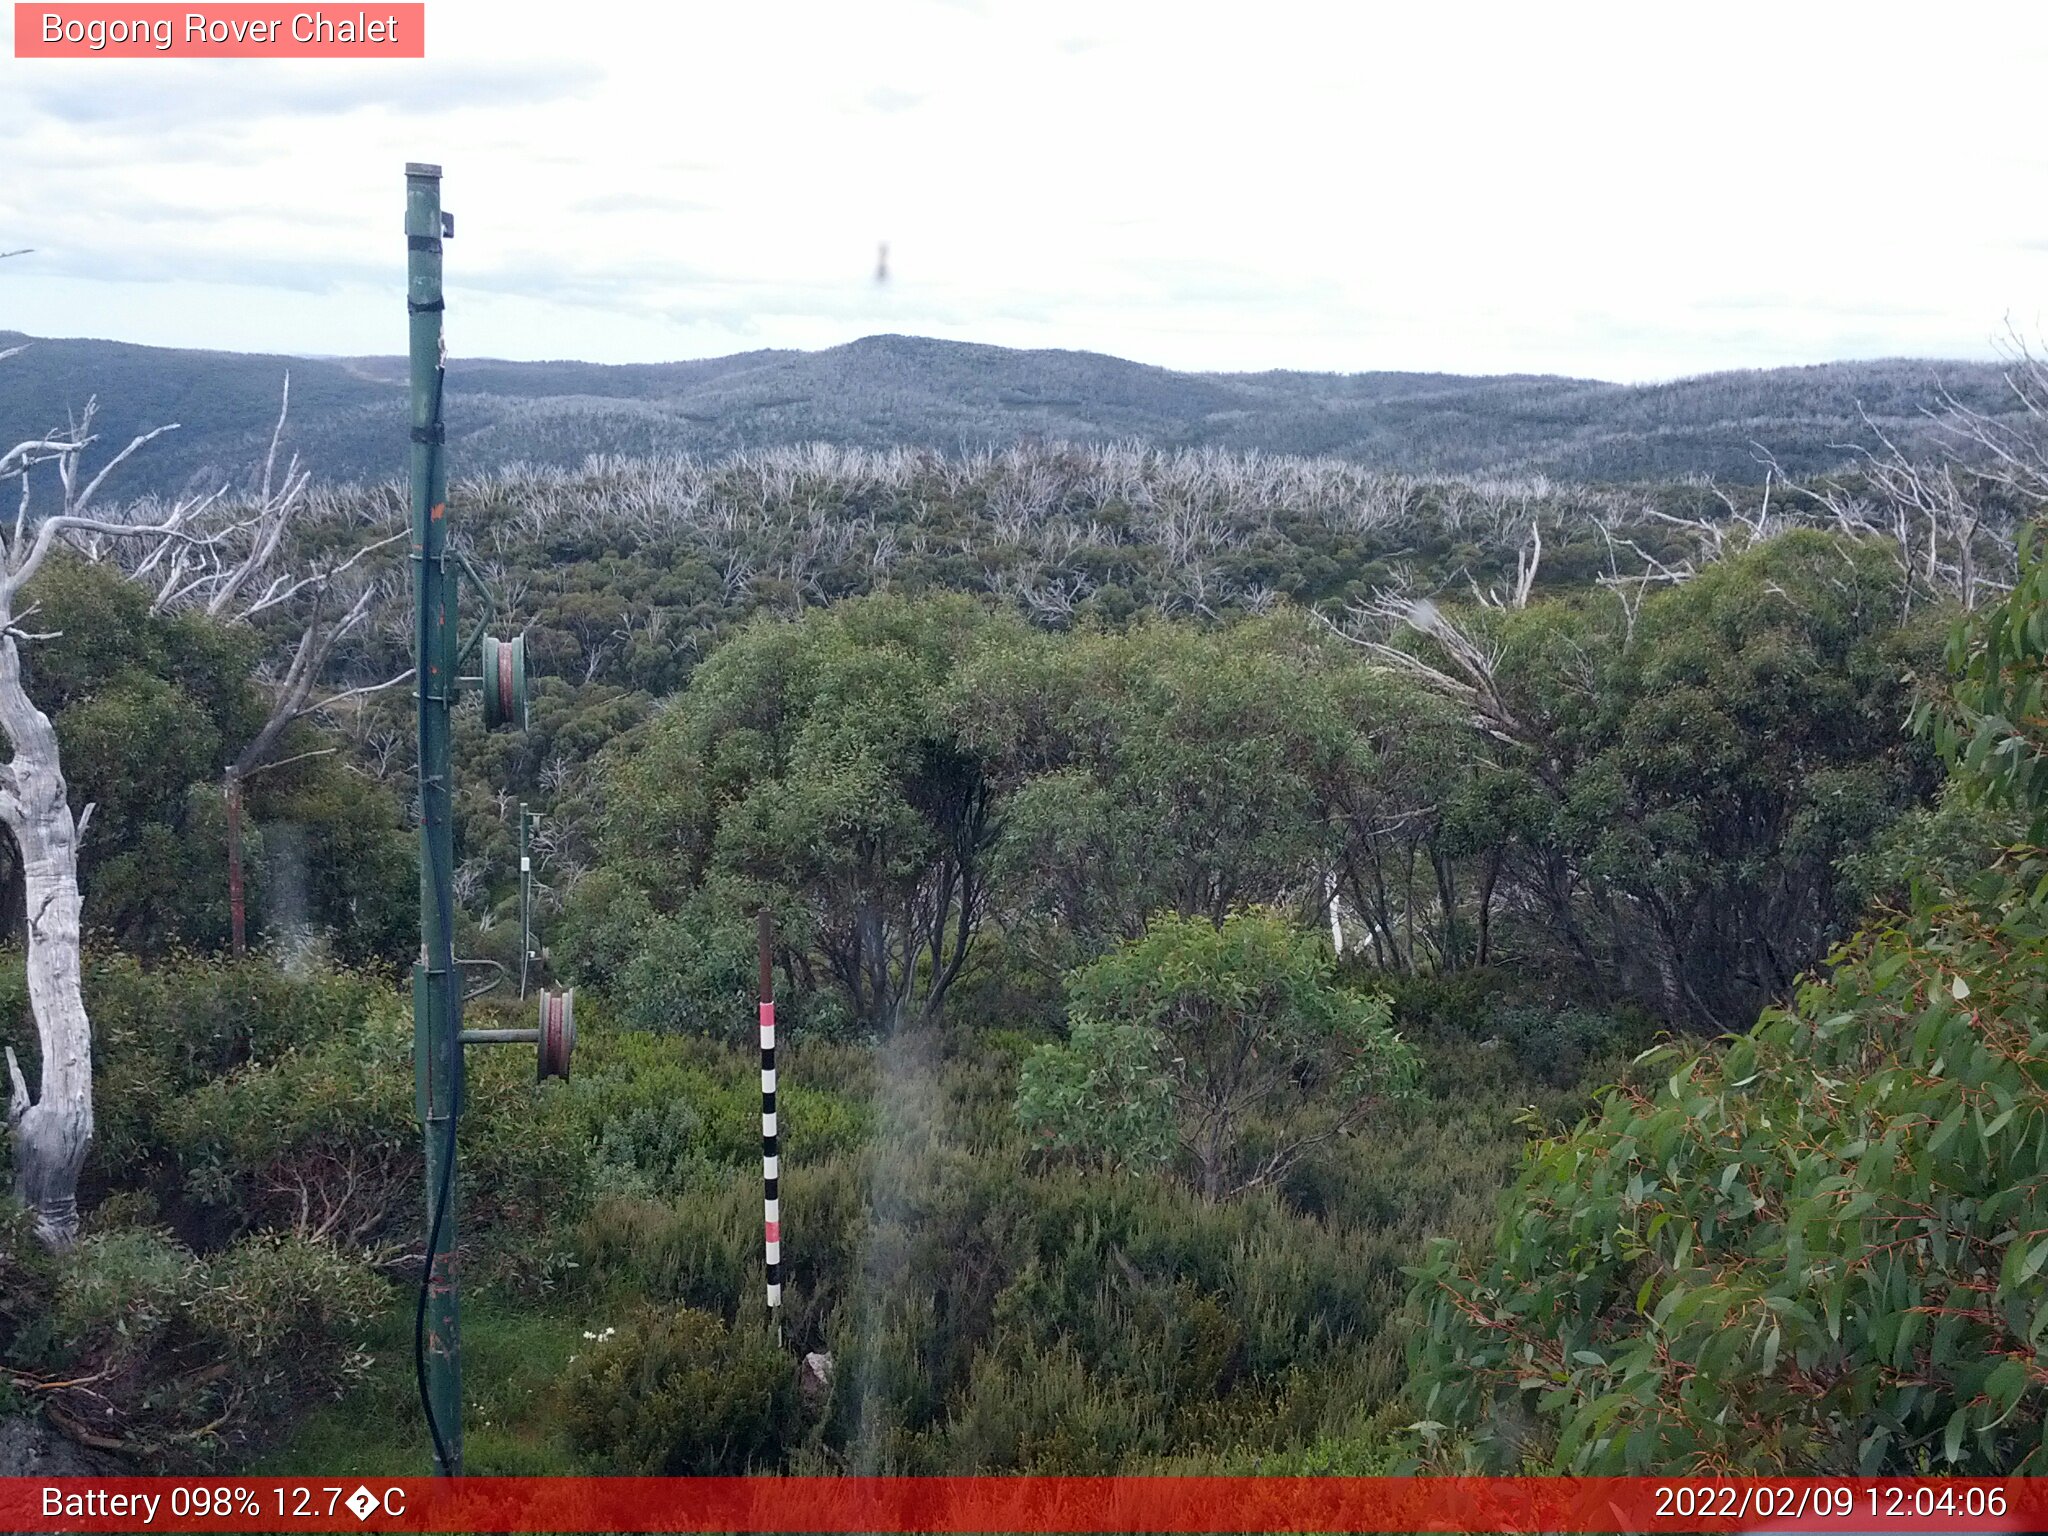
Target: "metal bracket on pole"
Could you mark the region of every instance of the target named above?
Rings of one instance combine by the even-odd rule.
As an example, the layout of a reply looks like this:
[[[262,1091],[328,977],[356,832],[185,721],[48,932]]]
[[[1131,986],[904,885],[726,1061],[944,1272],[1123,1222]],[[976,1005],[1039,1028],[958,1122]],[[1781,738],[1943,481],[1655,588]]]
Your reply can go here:
[[[465,665],[475,657],[490,625],[500,616],[501,606],[497,593],[469,558],[467,552],[459,544],[452,547],[451,554],[465,575],[484,598],[486,611],[480,618],[476,629],[463,644],[458,654],[458,666]]]

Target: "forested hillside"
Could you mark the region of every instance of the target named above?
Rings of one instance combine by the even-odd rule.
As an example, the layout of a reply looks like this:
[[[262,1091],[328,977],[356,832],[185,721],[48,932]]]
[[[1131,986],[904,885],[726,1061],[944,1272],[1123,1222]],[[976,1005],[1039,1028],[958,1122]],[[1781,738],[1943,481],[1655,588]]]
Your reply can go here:
[[[576,1076],[536,1086],[525,1053],[477,1053],[463,1133],[470,1471],[1384,1471],[1406,1466],[1785,1471],[2033,1468],[2048,1395],[2030,1286],[2042,1268],[2038,744],[2040,479],[1881,456],[1853,472],[1739,486],[1385,472],[1334,457],[1052,444],[970,453],[820,445],[471,473],[452,488],[448,516],[539,679],[524,734],[457,717],[458,952],[518,968],[517,807],[534,806],[547,976],[579,987]],[[79,853],[99,1117],[76,1246],[48,1252],[16,1210],[0,1244],[0,1357],[10,1406],[142,1465],[423,1469],[410,1355],[423,1212],[404,976],[416,952],[410,692],[410,619],[396,487],[314,487],[291,505],[276,559],[230,603],[194,604],[271,524],[218,507],[220,541],[148,560],[111,533],[80,531],[34,577],[21,676],[53,723],[84,824]],[[784,1338],[763,1316],[753,934],[768,909],[782,1019]],[[291,683],[293,656],[360,600],[322,660],[321,690],[242,786],[250,954],[231,954],[223,774]],[[1363,415],[1451,392],[1488,424],[1601,385],[1381,379]],[[1766,375],[1611,395],[1635,442],[1659,439],[1659,410],[1764,411]],[[1315,391],[1301,380],[1186,380],[1129,369],[1118,410],[1158,411],[1149,390]],[[0,971],[10,1043],[36,1075],[20,959]],[[760,389],[774,357],[695,366],[691,389]],[[324,440],[317,379],[295,371],[293,422],[309,454]],[[2028,413],[1950,422],[2017,452]],[[504,986],[470,1004],[471,1023],[524,1021]],[[644,370],[651,414],[680,383]]]
[[[1768,454],[1793,474],[1830,470],[1885,436],[1914,449],[1933,444],[1926,412],[1943,408],[1945,389],[1965,406],[2001,417],[2020,410],[1997,365],[1899,360],[1721,374],[1640,387],[1552,377],[1468,377],[1411,373],[1191,375],[1082,352],[1032,352],[900,336],[877,336],[816,353],[762,352],[655,366],[453,359],[447,417],[457,462],[478,470],[522,464],[575,468],[592,452],[644,455],[705,454],[808,442],[885,449],[911,445],[958,453],[1027,440],[1146,444],[1340,458],[1367,467],[1407,473],[1539,474],[1580,481],[1641,481],[1699,475],[1755,484]],[[299,403],[300,446],[323,482],[380,481],[395,472],[404,435],[402,358],[293,358],[146,348],[108,341],[40,340],[0,370],[0,436],[17,442],[78,412],[96,394],[110,439],[178,421],[180,429],[120,472],[111,489],[130,496],[243,476],[260,455],[287,368]],[[0,331],[0,349],[28,339]]]

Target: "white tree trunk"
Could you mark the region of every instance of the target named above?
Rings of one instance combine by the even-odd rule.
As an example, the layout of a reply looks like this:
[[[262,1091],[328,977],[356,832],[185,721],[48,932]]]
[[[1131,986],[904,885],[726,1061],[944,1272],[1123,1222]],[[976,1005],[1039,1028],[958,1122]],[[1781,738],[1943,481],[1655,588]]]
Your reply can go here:
[[[22,681],[16,637],[0,631],[0,726],[13,750],[12,760],[0,772],[0,812],[19,849],[26,887],[26,968],[28,993],[40,1043],[40,1090],[32,1102],[11,1046],[6,1052],[12,1087],[9,1111],[16,1192],[34,1212],[39,1238],[53,1247],[69,1246],[78,1233],[77,1184],[94,1133],[90,1026],[81,993],[80,900],[76,859],[80,826],[70,810],[54,727],[29,698]]]
[[[285,417],[281,409],[253,515],[223,504],[223,491],[179,499],[156,524],[84,515],[111,471],[172,425],[141,433],[87,480],[81,472],[97,402],[90,401],[69,428],[0,452],[0,480],[22,480],[11,536],[0,530],[0,726],[13,755],[0,769],[0,816],[18,847],[26,885],[26,981],[40,1043],[40,1091],[32,1098],[12,1046],[4,1051],[11,1085],[8,1110],[17,1192],[34,1211],[38,1235],[53,1247],[66,1247],[77,1237],[77,1182],[94,1134],[90,1027],[81,992],[78,844],[92,807],[73,818],[53,724],[31,700],[22,680],[19,644],[27,635],[16,627],[18,598],[59,542],[75,545],[80,534],[92,536],[88,559],[105,559],[116,542],[145,539],[155,546],[125,573],[158,585],[152,613],[195,604],[217,618],[239,603],[242,623],[309,590],[317,595],[372,551],[405,535],[372,542],[339,564],[298,578],[276,574],[262,592],[242,603],[239,596],[271,566],[307,485],[294,458],[281,487],[273,491],[274,463]],[[339,636],[366,619],[375,591],[367,587],[343,616],[322,628],[317,602],[281,703],[249,754],[268,754],[285,726],[307,712],[318,666]],[[63,502],[57,514],[30,520],[29,470],[54,461]]]

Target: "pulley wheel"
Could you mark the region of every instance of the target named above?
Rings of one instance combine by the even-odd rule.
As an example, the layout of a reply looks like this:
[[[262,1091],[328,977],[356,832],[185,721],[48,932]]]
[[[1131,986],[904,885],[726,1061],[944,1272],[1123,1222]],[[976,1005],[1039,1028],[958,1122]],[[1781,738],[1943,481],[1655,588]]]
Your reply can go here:
[[[523,634],[505,641],[484,637],[481,648],[481,688],[485,725],[492,729],[508,726],[526,729],[528,696]]]
[[[570,1062],[575,1040],[573,1005],[573,988],[560,990],[542,990],[539,1001],[538,1078],[558,1077],[567,1080],[570,1075]]]

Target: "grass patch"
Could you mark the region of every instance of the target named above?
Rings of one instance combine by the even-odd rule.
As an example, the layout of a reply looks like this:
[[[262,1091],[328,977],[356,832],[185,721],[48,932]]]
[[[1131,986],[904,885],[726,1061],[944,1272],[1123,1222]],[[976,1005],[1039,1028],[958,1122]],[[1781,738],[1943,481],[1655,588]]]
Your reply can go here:
[[[555,1395],[570,1359],[585,1345],[586,1320],[554,1311],[516,1310],[486,1295],[464,1309],[462,1335],[464,1379],[464,1470],[474,1475],[570,1475],[584,1470],[568,1444]],[[366,1343],[373,1360],[368,1373],[344,1400],[321,1405],[298,1422],[288,1440],[253,1469],[260,1476],[423,1476],[432,1473],[431,1447],[417,1393],[413,1365],[413,1311],[409,1292],[403,1304],[386,1316]]]

